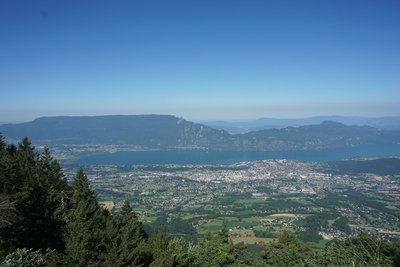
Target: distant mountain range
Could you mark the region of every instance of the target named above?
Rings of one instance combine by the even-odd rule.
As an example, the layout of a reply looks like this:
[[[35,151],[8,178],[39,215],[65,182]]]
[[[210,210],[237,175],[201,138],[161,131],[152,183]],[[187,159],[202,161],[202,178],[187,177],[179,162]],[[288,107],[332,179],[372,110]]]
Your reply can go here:
[[[116,144],[120,145],[129,144],[141,149],[203,149],[247,151],[279,151],[325,149],[331,148],[352,147],[367,145],[400,143],[400,131],[379,129],[368,126],[350,126],[331,121],[324,121],[320,124],[295,127],[287,127],[279,129],[267,129],[240,134],[230,134],[225,130],[217,129],[204,125],[187,121],[183,119],[168,115],[131,115],[127,116],[117,115],[119,116],[47,117],[39,118],[33,121],[24,123],[0,125],[0,133],[9,140],[16,141],[25,136],[29,137],[34,144],[45,144],[49,145],[56,144]]]
[[[234,122],[224,121],[218,121],[202,122],[206,125],[218,129],[222,129],[234,134],[245,133],[258,130],[280,128],[299,126],[312,125],[320,124],[324,121],[335,121],[346,125],[369,126],[385,130],[400,130],[400,116],[382,117],[371,118],[371,117],[341,116],[317,116],[313,117],[296,119],[290,119],[262,118],[251,121]]]

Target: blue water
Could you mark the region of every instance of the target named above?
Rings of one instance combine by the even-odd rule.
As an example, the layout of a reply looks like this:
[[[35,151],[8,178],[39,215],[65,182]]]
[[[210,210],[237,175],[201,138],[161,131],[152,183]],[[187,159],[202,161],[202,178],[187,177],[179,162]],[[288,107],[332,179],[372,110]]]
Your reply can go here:
[[[259,152],[220,151],[179,150],[155,151],[143,151],[127,152],[107,153],[85,156],[74,161],[70,164],[85,165],[105,165],[110,164],[114,165],[157,164],[227,164],[247,161],[251,161],[267,159],[285,159],[312,162],[326,162],[340,160],[357,157],[379,157],[400,156],[400,143],[393,145],[379,145],[351,148],[347,148],[320,150],[299,151]]]

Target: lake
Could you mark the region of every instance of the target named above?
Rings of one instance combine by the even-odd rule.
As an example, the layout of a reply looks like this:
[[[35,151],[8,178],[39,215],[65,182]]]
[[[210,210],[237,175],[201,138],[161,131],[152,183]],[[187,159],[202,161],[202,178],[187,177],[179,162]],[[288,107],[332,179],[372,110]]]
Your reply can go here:
[[[395,144],[389,145],[377,145],[352,148],[344,148],[320,150],[296,151],[276,151],[272,152],[236,151],[214,151],[192,150],[176,150],[154,151],[136,151],[109,153],[105,153],[90,155],[82,157],[70,163],[72,165],[105,165],[109,164],[116,165],[132,165],[163,164],[228,164],[247,161],[252,161],[268,159],[285,159],[312,162],[325,162],[341,160],[357,157],[381,157],[400,156],[400,144]]]

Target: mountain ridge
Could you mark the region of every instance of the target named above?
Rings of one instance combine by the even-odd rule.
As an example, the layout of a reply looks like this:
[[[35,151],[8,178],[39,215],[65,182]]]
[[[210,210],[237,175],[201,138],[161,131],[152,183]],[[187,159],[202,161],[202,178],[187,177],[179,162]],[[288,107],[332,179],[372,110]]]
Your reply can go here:
[[[386,130],[400,130],[400,116],[369,117],[353,116],[338,116],[332,115],[330,116],[316,116],[304,118],[285,118],[281,119],[275,118],[261,118],[249,121],[213,121],[203,122],[203,124],[218,129],[222,129],[226,130],[230,133],[236,134],[241,133],[245,133],[258,130],[279,128],[283,128],[291,126],[301,126],[319,124],[326,120],[339,122],[346,125],[350,126],[354,125],[361,126],[365,125]]]
[[[266,129],[240,134],[229,134],[226,130],[217,129],[170,115],[116,115],[94,116],[69,116],[43,117],[24,123],[0,125],[0,133],[7,138],[13,140],[18,140],[28,135],[34,144],[63,144],[67,145],[74,144],[115,144],[120,145],[129,144],[141,149],[203,149],[226,150],[263,151],[306,150],[345,147],[354,147],[373,144],[400,143],[400,131],[387,131],[374,128],[370,126],[348,126],[341,123],[326,120],[316,125],[292,126],[279,129]]]

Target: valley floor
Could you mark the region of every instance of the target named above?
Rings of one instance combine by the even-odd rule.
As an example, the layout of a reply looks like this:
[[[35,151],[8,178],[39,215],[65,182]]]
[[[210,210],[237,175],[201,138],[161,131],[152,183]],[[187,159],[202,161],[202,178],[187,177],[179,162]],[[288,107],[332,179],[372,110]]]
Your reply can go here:
[[[230,237],[234,243],[243,242],[249,244],[268,242],[276,237],[276,233],[289,230],[305,241],[311,241],[321,245],[334,238],[342,238],[353,235],[362,230],[389,238],[400,234],[400,181],[398,176],[392,175],[381,176],[370,174],[348,175],[332,175],[325,164],[312,163],[284,160],[263,160],[265,161],[246,162],[224,165],[96,165],[86,166],[85,170],[100,201],[106,201],[109,209],[118,210],[125,199],[129,200],[149,229],[157,228],[174,235],[182,235],[191,241],[219,231],[223,222],[227,223]],[[66,169],[67,176],[72,175],[75,169]]]

